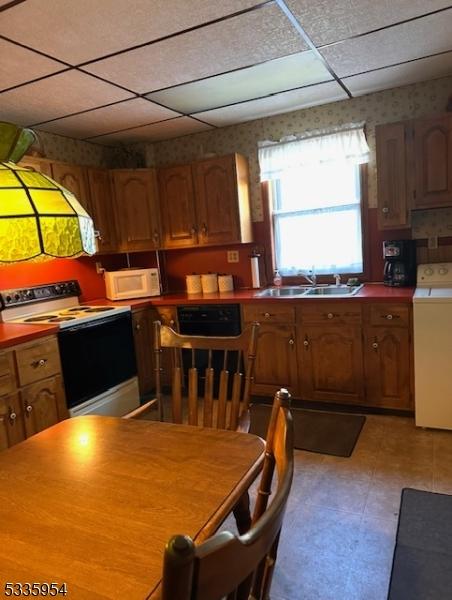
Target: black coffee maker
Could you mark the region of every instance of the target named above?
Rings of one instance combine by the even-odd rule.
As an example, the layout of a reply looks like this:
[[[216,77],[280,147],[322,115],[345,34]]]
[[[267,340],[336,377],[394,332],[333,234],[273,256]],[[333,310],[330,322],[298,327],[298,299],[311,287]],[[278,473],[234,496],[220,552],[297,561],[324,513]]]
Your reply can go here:
[[[416,240],[397,240],[395,241],[383,241],[383,257],[385,261],[384,268],[384,277],[383,281],[385,285],[398,287],[407,286],[414,286],[416,283]]]

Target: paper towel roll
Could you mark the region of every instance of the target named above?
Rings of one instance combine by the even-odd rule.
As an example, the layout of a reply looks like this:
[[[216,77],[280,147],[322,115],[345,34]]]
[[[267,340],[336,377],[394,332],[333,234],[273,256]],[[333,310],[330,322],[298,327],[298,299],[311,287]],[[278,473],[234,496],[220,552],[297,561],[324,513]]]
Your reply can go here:
[[[233,286],[233,279],[232,275],[219,275],[218,278],[218,286],[219,292],[229,292],[233,291],[234,287]]]
[[[259,257],[257,256],[251,256],[251,268],[252,284],[252,288],[259,288],[260,286],[259,264]]]
[[[194,274],[192,275],[187,275],[186,278],[186,286],[187,294],[198,294],[202,293],[201,276],[199,275]]]
[[[214,293],[218,291],[218,277],[216,273],[214,274],[208,273],[210,274],[202,274],[201,276],[202,292],[205,294]]]

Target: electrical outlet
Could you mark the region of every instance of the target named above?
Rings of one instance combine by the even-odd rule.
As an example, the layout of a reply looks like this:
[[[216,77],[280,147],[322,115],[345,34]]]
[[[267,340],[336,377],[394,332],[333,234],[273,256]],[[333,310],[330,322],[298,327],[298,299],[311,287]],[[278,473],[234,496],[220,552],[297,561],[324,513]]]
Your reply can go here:
[[[230,263],[238,263],[239,261],[239,252],[237,251],[227,251],[227,262]]]
[[[438,237],[436,236],[430,236],[428,239],[428,249],[437,249],[438,247]]]

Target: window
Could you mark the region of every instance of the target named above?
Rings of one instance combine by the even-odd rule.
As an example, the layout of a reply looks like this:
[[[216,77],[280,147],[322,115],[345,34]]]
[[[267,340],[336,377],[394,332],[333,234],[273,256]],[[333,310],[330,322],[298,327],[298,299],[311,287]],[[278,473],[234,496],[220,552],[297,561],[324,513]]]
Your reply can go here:
[[[300,167],[296,172],[292,171],[273,182],[273,224],[275,240],[276,265],[282,275],[295,275],[300,271],[308,272],[314,267],[317,274],[347,273],[362,273],[363,267],[361,217],[360,170],[356,164],[325,163],[312,166]]]
[[[259,159],[261,170],[261,180],[269,180],[273,190],[273,205],[272,209],[275,243],[276,264],[282,275],[295,275],[300,272],[310,271],[314,267],[317,274],[345,273],[363,273],[363,262],[361,212],[360,164],[367,162],[369,152],[362,124],[346,126],[335,132],[317,132],[300,139],[292,139],[282,142],[262,142],[259,148]]]

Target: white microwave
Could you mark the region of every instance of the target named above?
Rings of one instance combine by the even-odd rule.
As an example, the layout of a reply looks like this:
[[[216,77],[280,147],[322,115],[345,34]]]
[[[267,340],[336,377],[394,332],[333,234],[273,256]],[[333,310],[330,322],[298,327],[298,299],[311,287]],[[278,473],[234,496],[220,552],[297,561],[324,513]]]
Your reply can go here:
[[[136,298],[151,296],[158,296],[161,292],[160,287],[159,270],[156,268],[145,268],[141,269],[125,269],[117,271],[105,271],[106,297],[111,301]]]

